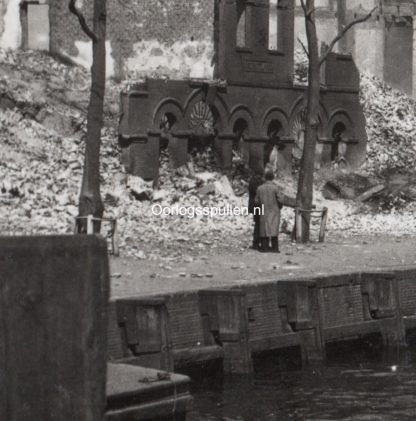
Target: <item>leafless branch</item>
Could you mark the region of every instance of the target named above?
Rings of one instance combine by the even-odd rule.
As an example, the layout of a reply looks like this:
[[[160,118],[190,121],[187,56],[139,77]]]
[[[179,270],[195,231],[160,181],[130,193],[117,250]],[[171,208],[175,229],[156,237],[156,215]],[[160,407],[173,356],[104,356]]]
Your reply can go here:
[[[312,15],[315,11],[316,9],[315,7],[311,8],[308,11],[308,7],[307,4],[303,1],[305,0],[301,0],[301,5],[304,12],[304,14],[306,19],[310,19]]]
[[[86,21],[84,16],[81,11],[77,8],[76,4],[76,0],[70,0],[69,3],[69,8],[70,12],[74,14],[78,19],[81,27],[84,32],[93,42],[97,42],[97,37],[95,33],[91,30]]]
[[[332,51],[337,42],[354,26],[357,24],[362,23],[366,21],[371,17],[374,12],[374,11],[378,9],[378,7],[374,7],[368,14],[363,17],[355,19],[343,28],[340,32],[332,41],[329,45],[328,48],[321,58],[319,64],[322,65],[327,59],[329,55]]]
[[[306,47],[305,45],[299,37],[297,39],[298,41],[301,45],[303,49],[303,50],[309,59],[309,52]]]
[[[305,14],[305,16],[307,15],[308,11],[305,3],[304,0],[301,0],[301,5],[303,10]]]
[[[317,8],[311,8],[311,9],[307,11],[305,15],[307,17],[305,18],[310,18],[314,12],[315,12]]]

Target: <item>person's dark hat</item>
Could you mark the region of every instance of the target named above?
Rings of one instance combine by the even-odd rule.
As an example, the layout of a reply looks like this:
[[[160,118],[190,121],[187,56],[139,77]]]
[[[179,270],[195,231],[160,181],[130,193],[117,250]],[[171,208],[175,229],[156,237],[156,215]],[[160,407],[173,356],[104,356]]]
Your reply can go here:
[[[274,173],[271,171],[269,170],[265,172],[265,178],[267,181],[271,181],[274,180]]]

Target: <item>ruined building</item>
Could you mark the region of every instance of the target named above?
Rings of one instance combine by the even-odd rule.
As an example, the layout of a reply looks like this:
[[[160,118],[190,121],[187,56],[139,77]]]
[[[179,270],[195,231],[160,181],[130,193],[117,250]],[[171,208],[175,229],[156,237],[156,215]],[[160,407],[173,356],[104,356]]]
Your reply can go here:
[[[291,0],[258,0],[254,1],[227,1],[217,2],[215,31],[214,79],[191,78],[179,80],[155,78],[147,78],[133,87],[122,99],[122,113],[120,133],[124,164],[127,170],[146,179],[157,179],[161,141],[167,139],[170,158],[174,167],[179,167],[187,163],[189,141],[193,138],[211,137],[219,165],[226,171],[231,168],[234,149],[238,149],[252,170],[263,169],[273,149],[277,152],[277,165],[280,171],[290,171],[293,153],[301,152],[303,140],[303,119],[305,108],[305,87],[293,85],[294,49],[294,27],[295,11]],[[343,55],[332,53],[323,67],[322,76],[319,135],[316,157],[317,165],[327,163],[341,155],[351,164],[359,165],[365,157],[366,141],[365,121],[359,101],[359,74],[350,55]]]
[[[416,0],[316,0],[317,9],[316,14],[318,34],[322,41],[327,41],[333,39],[337,32],[356,17],[364,15],[377,6],[378,8],[371,18],[366,22],[352,28],[338,44],[338,52],[351,53],[360,70],[370,72],[391,85],[409,95],[416,97],[416,25],[415,21],[416,9]],[[304,23],[303,12],[298,6],[296,10],[295,27],[296,34],[304,34]],[[296,0],[299,5],[300,0]]]
[[[150,78],[138,85],[123,100],[123,116],[120,129],[124,163],[129,171],[147,178],[156,177],[160,141],[169,140],[169,151],[174,167],[185,163],[189,143],[193,138],[208,139],[214,144],[219,164],[225,169],[229,168],[233,150],[238,146],[243,152],[244,158],[252,168],[263,166],[273,149],[277,151],[279,168],[290,170],[291,158],[302,150],[302,115],[304,107],[304,88],[293,85],[293,52],[304,32],[304,19],[299,0],[108,0],[107,72],[110,77],[136,79]],[[371,0],[315,0],[319,40],[329,42],[344,24],[378,6],[378,10],[368,22],[354,27],[334,50],[339,53],[352,53],[359,69],[369,71],[409,94],[416,92],[415,1]],[[358,72],[350,56],[333,54],[322,71],[322,99],[320,113],[320,130],[317,151],[317,164],[327,163],[341,154],[351,165],[359,165],[365,155],[366,138],[363,118],[358,99]],[[91,43],[80,29],[77,19],[68,12],[68,1],[41,0],[37,1],[3,0],[0,10],[2,14],[0,46],[46,49],[86,66],[91,62]],[[78,0],[78,6],[90,18],[92,1]]]
[[[215,4],[226,0],[107,0],[108,10],[108,69],[110,75],[120,78],[132,78],[150,76],[167,76],[172,78],[197,77],[211,78],[215,75],[212,63],[215,47],[215,29],[218,25]],[[410,95],[416,96],[416,25],[413,20],[416,13],[416,0],[315,0],[319,40],[328,42],[344,24],[378,6],[378,10],[369,21],[353,28],[337,46],[338,52],[351,53],[359,69],[368,71]],[[68,0],[0,0],[0,46],[48,49],[52,52],[66,56],[81,64],[88,66],[91,60],[90,42],[82,32],[75,17],[68,14]],[[300,6],[300,0],[292,0],[295,5],[295,44],[298,49],[297,37],[303,38],[304,28],[303,12]],[[88,17],[92,1],[78,0],[79,5]]]

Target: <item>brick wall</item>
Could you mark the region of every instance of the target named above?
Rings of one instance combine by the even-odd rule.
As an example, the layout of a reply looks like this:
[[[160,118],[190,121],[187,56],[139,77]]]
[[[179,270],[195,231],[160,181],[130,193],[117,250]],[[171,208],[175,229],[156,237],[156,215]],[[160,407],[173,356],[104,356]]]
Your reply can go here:
[[[214,18],[214,0],[107,0],[107,36],[116,76],[123,77],[139,77],[156,74],[172,77],[186,77],[191,75],[207,77],[212,76],[211,62],[213,54]],[[69,13],[67,1],[50,1],[51,52],[64,54],[76,58],[81,54],[80,48],[90,40],[80,30],[77,18]],[[92,9],[92,2],[83,0],[82,10],[91,23]]]
[[[160,77],[164,76],[179,79],[191,76],[198,77],[212,78],[214,74],[213,66],[215,26],[214,8],[215,0],[107,0],[108,8],[108,63],[109,73],[122,78]],[[363,14],[377,4],[383,6],[376,12],[388,15],[394,12],[402,16],[409,16],[415,12],[415,7],[411,1],[375,0],[320,0],[316,2],[317,8],[317,25],[319,40],[329,42],[338,31],[339,16],[347,22],[353,19],[356,12]],[[389,62],[385,48],[385,29],[384,18],[375,17],[368,22],[357,26],[349,32],[338,48],[347,52],[352,52],[360,70],[368,71],[382,78],[389,78],[385,70]],[[91,48],[86,37],[80,29],[77,20],[68,10],[68,0],[50,0],[50,21],[51,51],[69,56],[87,66],[91,57]],[[409,65],[400,76],[406,83],[408,94],[416,87],[415,66]],[[295,36],[305,39],[303,13],[299,5],[300,1],[296,0]],[[90,19],[92,1],[83,0],[83,10]],[[416,56],[416,45],[413,41],[413,61]],[[346,9],[344,14],[337,10],[344,5]],[[295,42],[296,48],[301,47]],[[369,43],[373,48],[368,49]]]

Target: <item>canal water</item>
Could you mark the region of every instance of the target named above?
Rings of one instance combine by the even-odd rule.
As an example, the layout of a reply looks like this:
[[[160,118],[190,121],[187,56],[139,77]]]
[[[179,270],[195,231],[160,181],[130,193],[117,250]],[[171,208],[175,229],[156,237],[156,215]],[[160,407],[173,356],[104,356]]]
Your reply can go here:
[[[282,353],[271,353],[255,359],[253,377],[241,376],[223,377],[218,371],[214,377],[205,373],[193,377],[194,408],[188,415],[187,421],[274,421],[297,420],[354,420],[377,421],[416,420],[416,347],[411,347],[406,351],[381,352],[381,343],[374,339],[364,342],[347,342],[327,348],[327,360],[324,365],[301,369],[299,351],[295,348]]]

